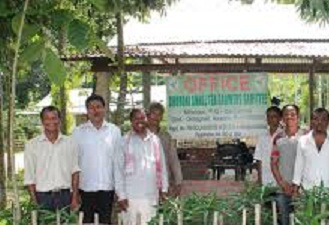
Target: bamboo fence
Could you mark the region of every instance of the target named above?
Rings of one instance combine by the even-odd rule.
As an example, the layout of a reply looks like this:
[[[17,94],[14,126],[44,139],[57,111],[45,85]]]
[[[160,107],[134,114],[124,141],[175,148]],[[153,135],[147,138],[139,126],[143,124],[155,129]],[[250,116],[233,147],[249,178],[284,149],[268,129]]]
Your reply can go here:
[[[226,225],[224,215],[217,211],[214,211],[212,218],[212,225]],[[254,204],[254,225],[262,225],[261,211],[262,209],[260,204]],[[118,219],[116,225],[141,225],[141,219],[140,215],[137,215],[137,220],[136,224],[131,224],[126,221],[123,215],[119,212]],[[278,225],[278,217],[276,203],[275,201],[272,201],[272,225]],[[248,223],[248,215],[247,210],[245,207],[242,211],[242,218],[241,225],[252,225]],[[31,214],[31,225],[38,225],[38,214],[35,209]],[[184,216],[182,212],[178,210],[177,215],[177,222],[174,224],[180,225],[184,225],[183,220],[184,222]],[[66,223],[61,223],[61,216],[58,211],[56,214],[56,225],[62,225]],[[77,221],[77,225],[83,225],[83,212],[79,212],[78,220]],[[158,217],[157,225],[164,225],[164,215],[160,214]],[[289,216],[290,221],[290,225],[295,225],[295,216],[293,212]],[[96,213],[94,216],[94,225],[100,225],[99,220],[99,215]],[[326,208],[326,204],[321,204],[321,212],[325,212]],[[328,221],[322,219],[320,223],[322,225],[328,225]]]

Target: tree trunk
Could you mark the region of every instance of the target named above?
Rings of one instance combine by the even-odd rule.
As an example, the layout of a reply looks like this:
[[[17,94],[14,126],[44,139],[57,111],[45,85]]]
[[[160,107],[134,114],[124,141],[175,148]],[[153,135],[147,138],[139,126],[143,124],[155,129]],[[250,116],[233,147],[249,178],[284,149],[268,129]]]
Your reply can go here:
[[[60,88],[59,93],[60,100],[59,102],[59,106],[61,114],[61,132],[64,134],[68,134],[68,130],[67,115],[67,91],[64,83]]]
[[[315,70],[314,61],[313,64],[309,72],[308,82],[309,86],[309,105],[310,115],[312,115],[314,104],[314,78],[315,72],[314,72]]]
[[[5,186],[6,180],[5,167],[5,158],[4,151],[5,153],[4,133],[4,116],[3,97],[4,94],[3,89],[4,80],[3,78],[3,74],[0,70],[0,210],[4,209],[6,205],[6,190]]]
[[[148,108],[151,101],[151,73],[148,71],[147,71],[142,74],[143,93],[143,106],[146,110]],[[145,63],[149,63],[151,61],[147,59]]]
[[[25,17],[29,1],[30,0],[25,0],[21,18],[17,40],[15,47],[15,54],[12,68],[12,72],[10,80],[11,86],[9,98],[9,117],[8,119],[9,123],[8,136],[9,142],[8,148],[11,155],[12,171],[11,170],[12,175],[12,179],[14,195],[13,225],[18,225],[21,221],[21,211],[19,199],[19,195],[17,185],[15,173],[14,144],[14,135],[15,113],[15,109],[16,87],[16,77],[18,61],[20,47],[23,28],[24,27]]]
[[[321,107],[325,108],[326,107],[325,103],[326,103],[325,99],[327,90],[326,81],[326,76],[322,74],[321,77]]]
[[[6,135],[6,140],[7,144],[6,148],[7,156],[7,166],[6,164],[7,177],[8,181],[12,181],[13,174],[12,174],[15,170],[14,165],[12,162],[11,158],[15,158],[15,155],[12,155],[12,153],[10,149],[11,144],[12,146],[11,141],[13,141],[10,137],[11,121],[10,122],[11,115],[10,117],[11,112],[9,108],[7,111],[7,123],[6,130],[7,128]],[[6,93],[9,97],[8,99],[10,98],[11,94],[12,78],[9,76],[7,76],[7,88]],[[16,159],[12,160],[15,161],[15,160]],[[10,104],[9,107],[10,109]]]
[[[109,115],[110,109],[109,111],[110,94],[109,90],[110,74],[107,72],[99,72],[95,73],[96,80],[96,84],[94,92],[96,92],[94,93],[103,97],[105,101],[106,111],[106,119],[109,120]]]
[[[319,74],[317,76],[317,86],[318,102],[317,107],[323,107],[321,106],[322,98],[322,76],[323,75]]]
[[[123,25],[123,16],[121,12],[120,12],[116,14],[116,18],[118,38],[118,48],[117,52],[118,64],[118,73],[120,77],[120,89],[118,97],[117,110],[115,119],[115,123],[119,126],[123,124],[124,120],[124,109],[126,97],[127,89],[127,74],[125,73],[124,62],[124,46]]]
[[[61,132],[64,134],[68,134],[69,128],[68,123],[67,110],[68,94],[68,90],[66,89],[65,82],[64,83],[60,88],[59,91],[60,102],[59,100],[59,106],[61,114]],[[66,33],[64,27],[61,27],[60,31],[59,29],[59,38],[58,47],[59,55],[64,55],[64,54],[66,47]]]

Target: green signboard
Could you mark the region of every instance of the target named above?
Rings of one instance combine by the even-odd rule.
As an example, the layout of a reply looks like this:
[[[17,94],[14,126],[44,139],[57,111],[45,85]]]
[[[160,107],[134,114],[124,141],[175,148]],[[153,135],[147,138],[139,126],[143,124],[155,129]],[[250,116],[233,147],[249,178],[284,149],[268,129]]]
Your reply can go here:
[[[217,73],[213,74],[184,74],[184,76],[176,76],[167,78],[167,97],[168,119],[168,129],[172,136],[177,139],[211,138],[228,137],[237,138],[257,135],[266,129],[265,117],[265,113],[267,105],[267,75],[264,73],[244,73],[224,74]]]

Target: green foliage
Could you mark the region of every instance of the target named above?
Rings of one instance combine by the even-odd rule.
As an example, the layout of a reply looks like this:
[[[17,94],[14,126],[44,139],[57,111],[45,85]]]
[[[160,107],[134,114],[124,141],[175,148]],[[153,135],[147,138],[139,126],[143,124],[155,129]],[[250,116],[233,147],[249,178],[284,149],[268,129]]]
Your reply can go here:
[[[23,63],[24,62],[25,62],[29,64],[34,62],[40,59],[40,56],[44,54],[43,53],[45,47],[45,43],[43,40],[39,39],[38,40],[34,42],[25,48],[20,57]]]
[[[73,19],[69,24],[68,31],[68,38],[71,44],[76,47],[80,51],[85,49],[87,47],[86,43],[89,43],[90,39],[89,38],[89,29],[88,24],[84,22],[77,19]]]
[[[159,206],[158,212],[164,215],[164,224],[176,224],[177,222],[178,212],[181,212],[183,216],[183,224],[204,225],[210,224],[212,219],[212,215],[214,211],[218,211],[223,213],[226,212],[227,206],[227,199],[221,199],[220,202],[218,198],[215,194],[201,195],[196,194],[192,194],[188,196],[183,198],[170,198]],[[159,214],[153,219],[150,224],[157,224]]]
[[[50,81],[63,84],[65,75],[63,76],[65,69],[62,65],[58,63],[59,56],[57,51],[51,51],[50,49],[58,49],[60,33],[68,37],[65,41],[68,47],[66,51],[80,52],[87,49],[101,51],[110,57],[113,57],[112,53],[107,47],[106,42],[115,35],[116,31],[115,20],[115,13],[122,12],[128,16],[135,16],[142,19],[149,15],[149,10],[157,10],[162,11],[167,6],[172,4],[175,0],[138,1],[140,0],[125,1],[121,0],[76,0],[72,1],[66,0],[61,1],[53,0],[42,1],[36,0],[29,7],[26,16],[22,40],[22,57],[20,61],[20,69],[24,66],[24,70],[28,72],[30,64],[37,61],[44,63],[45,71],[49,76]],[[12,43],[17,34],[20,19],[23,0],[12,1],[4,0],[0,4],[0,67],[2,71],[11,71],[10,61],[12,61],[13,53]],[[58,66],[58,71],[53,69]],[[45,46],[47,49],[44,53]],[[50,65],[54,62],[54,66]]]
[[[321,205],[328,204],[329,200],[329,189],[322,186],[319,187],[315,187],[310,190],[304,190],[301,196],[295,200],[295,206],[296,212],[295,214],[296,224],[303,225],[320,225],[321,219],[329,219],[329,210],[327,205],[325,209],[321,209]]]
[[[22,38],[23,42],[26,41],[27,41],[33,37],[39,32],[39,28],[36,25],[32,24],[26,23],[23,28]],[[16,14],[14,18],[12,20],[12,28],[13,32],[17,35],[19,30],[20,22],[22,18],[22,14],[20,13],[18,14]]]
[[[295,104],[299,106],[301,111],[301,125],[309,124],[310,113],[309,110],[309,95],[308,76],[305,74],[294,74],[290,75],[286,74],[269,74],[268,85],[271,97],[275,96],[279,98],[281,101],[280,107],[286,104]]]
[[[59,109],[62,104],[62,101],[60,93],[60,87],[53,85],[51,90],[52,102],[51,104],[58,107]],[[65,134],[71,133],[73,125],[73,121],[74,119],[72,114],[66,111],[66,126],[68,126],[64,129],[67,129],[61,132],[65,132]],[[70,84],[71,83],[67,81],[66,83],[65,81],[65,98],[67,99],[66,103],[67,105],[70,104],[69,99],[68,87]]]
[[[318,22],[322,24],[325,24],[329,22],[329,1],[327,0],[297,0],[298,11],[299,10],[300,11],[302,18],[310,22]]]
[[[71,22],[74,18],[74,14],[72,14],[71,10],[67,9],[64,9],[60,8],[58,9],[54,9],[54,11],[52,11],[51,16],[52,20],[52,24],[51,25],[53,29],[55,29],[59,30],[63,27],[67,28],[70,23],[71,25]]]
[[[184,224],[207,225],[213,224],[213,213],[216,211],[223,216],[225,224],[241,224],[242,220],[242,213],[243,209],[247,209],[247,224],[255,224],[254,208],[255,204],[261,204],[261,224],[272,224],[272,207],[271,202],[274,200],[271,194],[278,190],[272,187],[260,186],[254,184],[246,183],[245,189],[240,193],[231,194],[225,197],[218,197],[213,194],[203,195],[194,194],[176,199],[170,198],[159,207],[157,216],[151,220],[150,225],[154,225],[158,223],[160,214],[164,214],[164,224],[168,225],[177,224],[177,213],[182,211]],[[325,210],[321,209],[321,205],[329,203],[329,189],[322,186],[308,191],[304,191],[303,194],[294,198],[295,214],[295,223],[301,225],[320,225],[321,219],[329,219],[329,210],[328,205]]]
[[[15,152],[18,152],[23,150],[24,145],[26,141],[32,138],[33,138],[41,133],[41,128],[39,120],[39,115],[31,115],[17,114],[15,117],[14,136]],[[5,110],[4,125],[4,134],[6,138],[7,136],[7,114]]]
[[[248,224],[254,224],[254,204],[261,204],[262,208],[262,224],[270,224],[271,220],[271,202],[272,200],[271,193],[277,189],[270,187],[263,187],[254,184],[246,183],[244,191],[240,193],[232,193],[225,197],[219,197],[214,194],[202,195],[194,194],[181,198],[171,198],[159,206],[158,215],[152,220],[150,224],[153,225],[157,224],[160,213],[164,215],[164,224],[177,224],[177,212],[182,212],[183,216],[183,224],[204,225],[213,224],[213,215],[216,210],[219,214],[223,215],[225,224],[240,224],[242,220],[242,213],[243,209],[247,209],[248,217]]]
[[[48,74],[50,81],[54,84],[59,86],[63,84],[65,82],[66,76],[66,71],[63,63],[59,58],[51,49],[48,48],[44,51],[46,51],[46,56],[44,60],[44,66],[45,70]]]
[[[17,179],[16,180],[18,184],[20,191],[20,196],[19,198],[22,215],[22,219],[19,225],[31,225],[31,219],[32,211],[37,210],[38,224],[41,225],[56,224],[56,213],[41,208],[40,206],[36,205],[30,201],[30,197],[23,184],[24,175],[24,171],[22,170],[16,174]],[[13,214],[11,204],[11,200],[9,200],[7,206],[4,210],[0,210],[0,225],[13,225]],[[63,224],[69,224],[77,223],[78,217],[76,212],[69,213],[68,207],[58,211],[60,215],[62,225]],[[13,183],[9,182],[8,187],[9,194],[12,189],[12,184]]]
[[[17,115],[15,121],[16,125],[15,127],[22,130],[24,135],[24,139],[27,140],[28,140],[35,137],[41,133],[41,126],[39,120],[39,115],[34,115],[30,116],[24,115]]]
[[[37,212],[38,224],[41,225],[55,224],[56,222],[57,216],[55,212],[43,209],[36,205],[31,203],[29,200],[29,198],[25,192],[24,197],[24,198],[20,197],[21,205],[22,219],[19,224],[20,225],[27,225],[31,224],[31,219],[32,211],[36,210]],[[66,208],[59,210],[59,214],[61,219],[61,223],[64,224],[73,224],[77,223],[77,214],[75,213],[69,213]],[[4,210],[0,210],[0,225],[9,225],[13,224],[13,220],[12,209],[9,207]]]
[[[50,92],[50,84],[49,79],[42,66],[40,62],[36,61],[38,62],[32,63],[31,70],[19,74],[16,84],[16,91],[17,89],[16,98],[16,108],[23,109],[29,111],[34,111],[35,104],[38,102]]]
[[[313,22],[322,24],[323,25],[328,23],[329,21],[329,1],[327,0],[272,0],[270,1],[279,4],[294,4],[297,8],[300,14],[301,18],[309,22]],[[243,4],[253,4],[255,0],[238,0]]]

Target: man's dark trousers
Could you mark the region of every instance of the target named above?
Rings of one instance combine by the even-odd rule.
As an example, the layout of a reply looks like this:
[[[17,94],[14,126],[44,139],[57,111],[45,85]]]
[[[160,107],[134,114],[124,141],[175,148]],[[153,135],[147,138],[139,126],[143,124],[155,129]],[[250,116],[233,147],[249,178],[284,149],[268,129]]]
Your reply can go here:
[[[114,191],[103,191],[91,192],[87,192],[80,190],[80,194],[82,203],[81,206],[80,211],[84,212],[84,216],[83,223],[94,223],[94,216],[96,212],[99,216],[99,222],[105,224],[111,224],[112,205],[113,203],[114,195]]]
[[[56,191],[42,192],[36,192],[36,196],[37,202],[42,208],[53,211],[60,210],[64,208],[70,209],[71,198],[71,194],[69,189],[61,189]]]

